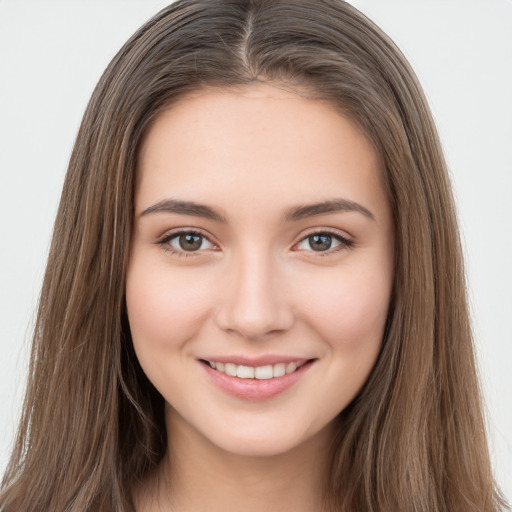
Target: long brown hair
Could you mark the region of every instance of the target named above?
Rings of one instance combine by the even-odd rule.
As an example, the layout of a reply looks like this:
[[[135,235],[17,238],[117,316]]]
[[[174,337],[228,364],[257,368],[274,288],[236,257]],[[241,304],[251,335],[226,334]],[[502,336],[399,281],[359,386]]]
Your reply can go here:
[[[231,87],[263,81],[284,86],[335,105],[363,129],[381,156],[396,229],[395,279],[386,332],[379,358],[363,390],[337,418],[338,428],[332,447],[331,474],[324,493],[333,511],[498,511],[505,507],[492,478],[473,353],[461,252],[452,196],[440,144],[427,103],[412,70],[396,46],[371,22],[343,0],[181,0],[164,9],[134,34],[109,64],[87,107],[70,161],[54,231],[33,340],[29,380],[17,440],[3,483],[0,505],[4,511],[134,511],[130,490],[164,458],[166,446],[162,398],[143,374],[133,351],[125,309],[124,284],[132,228],[134,184],[139,144],[153,118],[179,96],[206,86]]]

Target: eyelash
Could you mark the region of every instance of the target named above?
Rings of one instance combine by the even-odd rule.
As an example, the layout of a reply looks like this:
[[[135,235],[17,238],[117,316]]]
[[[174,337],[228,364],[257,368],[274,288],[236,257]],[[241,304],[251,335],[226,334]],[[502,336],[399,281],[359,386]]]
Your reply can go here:
[[[184,258],[196,256],[201,252],[200,250],[194,251],[177,250],[171,246],[169,242],[183,234],[197,236],[207,240],[211,245],[216,246],[215,242],[212,242],[209,236],[208,236],[200,230],[196,229],[179,229],[166,234],[158,240],[157,240],[156,244],[161,246],[163,250],[172,254],[176,256]]]
[[[354,242],[342,235],[337,231],[329,229],[321,229],[312,231],[303,236],[298,242],[294,244],[294,248],[295,247],[304,241],[313,236],[318,235],[327,235],[339,242],[339,245],[334,248],[330,248],[324,251],[314,251],[312,248],[309,252],[315,253],[315,256],[322,257],[326,257],[335,253],[339,251],[349,249],[354,246]]]
[[[166,234],[155,243],[161,246],[163,250],[181,258],[197,256],[202,252],[200,249],[193,251],[177,250],[171,246],[169,242],[183,234],[197,236],[207,240],[212,246],[217,246],[207,235],[200,230],[194,229],[179,229]],[[341,250],[353,248],[354,242],[343,236],[339,232],[328,229],[323,229],[310,232],[305,235],[297,242],[292,246],[295,247],[309,238],[316,235],[328,235],[340,243],[334,248],[330,248],[324,251],[315,251],[311,249],[307,252],[315,253],[316,256],[323,257],[330,255]]]

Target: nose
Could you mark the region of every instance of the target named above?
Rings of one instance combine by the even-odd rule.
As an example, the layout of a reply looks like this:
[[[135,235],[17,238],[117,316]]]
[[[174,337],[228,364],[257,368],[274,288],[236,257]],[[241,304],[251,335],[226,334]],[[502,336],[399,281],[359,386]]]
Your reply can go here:
[[[287,294],[284,273],[279,271],[278,264],[269,257],[264,257],[260,255],[250,255],[235,262],[225,271],[229,274],[224,279],[222,294],[216,317],[218,326],[224,331],[252,340],[262,339],[268,335],[286,331],[290,329],[294,321],[294,317],[291,299]]]

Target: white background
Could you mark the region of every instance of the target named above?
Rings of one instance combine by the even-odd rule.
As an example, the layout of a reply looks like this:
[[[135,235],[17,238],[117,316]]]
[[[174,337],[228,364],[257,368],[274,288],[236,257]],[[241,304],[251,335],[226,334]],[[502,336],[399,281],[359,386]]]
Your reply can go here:
[[[399,45],[413,65],[425,89],[438,124],[452,176],[466,251],[469,285],[481,378],[487,401],[488,419],[496,475],[508,498],[512,498],[512,84],[512,0],[353,0],[353,4],[380,25]],[[118,48],[144,21],[169,2],[162,0],[53,0],[0,0],[0,427],[0,474],[6,463],[20,407],[26,371],[30,331],[40,286],[53,222],[69,155],[86,103],[99,76]]]

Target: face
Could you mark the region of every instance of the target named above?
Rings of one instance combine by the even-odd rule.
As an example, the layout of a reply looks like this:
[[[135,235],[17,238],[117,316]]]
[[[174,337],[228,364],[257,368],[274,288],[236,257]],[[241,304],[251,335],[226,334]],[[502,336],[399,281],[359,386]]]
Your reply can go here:
[[[393,227],[378,156],[359,128],[328,105],[265,84],[234,91],[210,89],[189,95],[158,116],[147,135],[140,154],[135,201],[135,223],[126,290],[127,309],[136,354],[145,373],[166,401],[166,419],[171,441],[174,428],[198,437],[214,448],[245,455],[267,455],[284,453],[329,430],[333,421],[362,388],[375,362],[382,342],[393,278]]]

